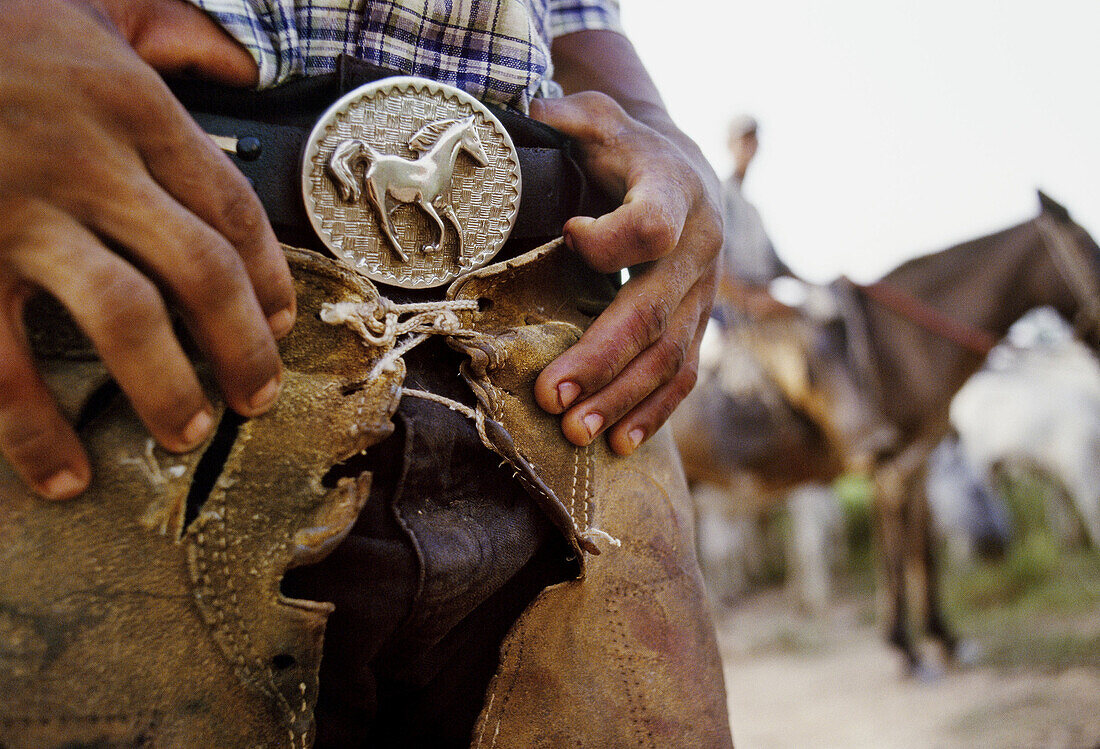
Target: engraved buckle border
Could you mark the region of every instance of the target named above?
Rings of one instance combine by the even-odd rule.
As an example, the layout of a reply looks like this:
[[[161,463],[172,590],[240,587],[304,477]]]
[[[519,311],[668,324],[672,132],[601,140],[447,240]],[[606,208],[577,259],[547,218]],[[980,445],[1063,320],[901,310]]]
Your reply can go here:
[[[335,256],[372,281],[407,288],[433,288],[489,263],[503,246],[516,222],[522,190],[518,153],[507,130],[486,106],[469,94],[450,85],[411,76],[395,76],[363,85],[343,95],[319,117],[302,149],[301,188],[306,213],[317,236]],[[407,213],[396,223],[386,218],[403,206],[421,214],[420,225],[439,241],[406,246],[412,223]],[[474,198],[489,198],[453,205],[443,197],[464,192]],[[414,121],[397,133],[388,123]],[[466,159],[475,166],[473,171],[461,164]],[[377,164],[368,179],[368,164]],[[394,149],[407,151],[408,155],[391,153]],[[371,138],[381,131],[387,138]]]

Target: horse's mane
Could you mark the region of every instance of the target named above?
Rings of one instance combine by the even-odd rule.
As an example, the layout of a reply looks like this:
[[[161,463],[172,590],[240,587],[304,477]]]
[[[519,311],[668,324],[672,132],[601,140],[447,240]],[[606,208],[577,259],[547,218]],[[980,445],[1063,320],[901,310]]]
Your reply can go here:
[[[988,270],[985,265],[994,261],[989,251],[1001,256],[1013,242],[1027,241],[1035,235],[1037,218],[1000,231],[909,260],[887,273],[883,280],[898,284],[918,293],[933,294],[937,291],[957,285],[959,279],[976,271]],[[1070,227],[1083,245],[1087,256],[1091,255],[1100,274],[1100,247],[1081,227],[1074,223],[1067,209],[1039,190],[1040,217],[1046,215],[1063,225]]]
[[[418,152],[423,152],[429,149],[445,131],[462,120],[456,119],[450,119],[427,124],[414,133],[410,138],[408,142],[409,147]]]
[[[1012,239],[1030,226],[1033,220],[1006,229],[906,261],[886,274],[882,279],[899,285],[921,294],[932,294],[939,289],[957,287],[960,278],[964,278],[990,261],[989,252],[1001,252]]]

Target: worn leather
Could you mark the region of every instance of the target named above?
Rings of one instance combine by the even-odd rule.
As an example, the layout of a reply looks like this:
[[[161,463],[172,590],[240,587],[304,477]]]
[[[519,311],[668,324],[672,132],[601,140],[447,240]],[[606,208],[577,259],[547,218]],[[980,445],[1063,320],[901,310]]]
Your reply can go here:
[[[479,300],[479,312],[467,313],[478,336],[451,338],[450,344],[470,357],[462,373],[490,420],[486,432],[495,450],[511,463],[519,480],[525,485],[584,560],[582,550],[598,554],[600,549],[591,541],[594,466],[601,443],[580,449],[563,439],[557,417],[542,410],[534,400],[534,381],[541,370],[569,346],[576,342],[591,320],[609,304],[615,291],[607,279],[591,271],[558,240],[512,260],[489,266],[454,282],[447,293],[450,298]]]
[[[280,347],[286,369],[283,397],[270,413],[244,423],[218,409],[224,423],[210,443],[187,455],[169,455],[156,448],[83,340],[55,314],[39,313],[31,334],[50,380],[88,446],[96,472],[91,490],[74,501],[53,504],[31,496],[6,465],[0,467],[0,734],[0,746],[307,747],[312,742],[318,666],[329,604],[288,600],[278,591],[286,569],[321,559],[343,538],[369,493],[370,474],[359,474],[351,457],[389,435],[404,373],[402,361],[370,380],[377,356],[349,326],[323,324],[317,315],[322,302],[371,302],[378,293],[372,285],[321,256],[287,248],[298,290],[300,321]],[[543,591],[507,634],[472,742],[478,747],[730,746],[721,665],[694,552],[686,485],[664,430],[628,459],[611,455],[602,440],[580,449],[562,437],[557,417],[544,413],[533,400],[533,384],[541,368],[573,343],[612,297],[615,289],[558,242],[469,275],[451,285],[450,298],[480,300],[478,312],[463,312],[466,333],[448,338],[467,358],[462,373],[481,407],[483,438],[504,458],[573,547],[579,575]]]
[[[350,528],[368,494],[370,474],[340,479],[330,469],[388,435],[403,371],[400,365],[367,383],[373,357],[350,329],[323,324],[316,315],[322,301],[365,301],[377,291],[353,274],[311,253],[288,249],[300,306],[299,324],[279,346],[286,369],[282,397],[267,415],[243,422],[218,407],[219,435],[186,455],[167,454],[155,446],[90,350],[62,315],[43,306],[29,318],[33,339],[51,385],[76,423],[93,462],[92,488],[75,500],[55,503],[33,497],[5,463],[0,470],[0,745],[7,748],[67,746],[238,747],[307,747],[312,740],[318,666],[329,604],[289,600],[278,592],[284,570],[324,557]]]
[[[488,267],[455,282],[448,293],[452,298],[480,300],[479,311],[467,314],[480,336],[452,339],[453,345],[471,356],[463,372],[483,409],[500,428],[486,428],[486,434],[570,541],[584,564],[583,575],[545,590],[518,620],[503,643],[499,671],[491,683],[471,744],[475,747],[731,747],[721,664],[694,551],[690,504],[682,471],[665,429],[628,459],[611,455],[602,439],[583,449],[566,442],[555,417],[542,412],[533,399],[533,384],[540,370],[568,347],[611,299],[613,288],[590,270],[559,240],[516,259]]]

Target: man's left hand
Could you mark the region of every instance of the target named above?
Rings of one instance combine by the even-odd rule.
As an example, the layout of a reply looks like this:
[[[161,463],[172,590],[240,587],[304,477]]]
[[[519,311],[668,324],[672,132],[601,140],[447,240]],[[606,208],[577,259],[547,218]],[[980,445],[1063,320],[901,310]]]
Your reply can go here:
[[[575,345],[546,367],[536,381],[535,396],[542,409],[562,415],[562,431],[573,444],[585,446],[606,430],[613,451],[627,456],[658,430],[695,384],[700,344],[714,296],[716,257],[722,242],[722,220],[718,209],[717,180],[699,153],[688,154],[659,132],[631,117],[607,95],[586,91],[559,99],[536,99],[531,106],[531,116],[576,139],[587,170],[606,192],[623,200],[620,208],[600,218],[574,217],[564,227],[565,242],[599,272],[613,273],[629,267],[630,279]]]

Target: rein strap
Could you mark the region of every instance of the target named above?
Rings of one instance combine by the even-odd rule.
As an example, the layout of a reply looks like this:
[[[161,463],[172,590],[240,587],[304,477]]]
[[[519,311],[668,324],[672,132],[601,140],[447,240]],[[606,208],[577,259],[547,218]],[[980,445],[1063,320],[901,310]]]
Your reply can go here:
[[[931,306],[895,284],[881,280],[870,284],[857,286],[867,297],[930,332],[982,357],[987,356],[997,342],[997,338],[989,332],[953,318]]]

